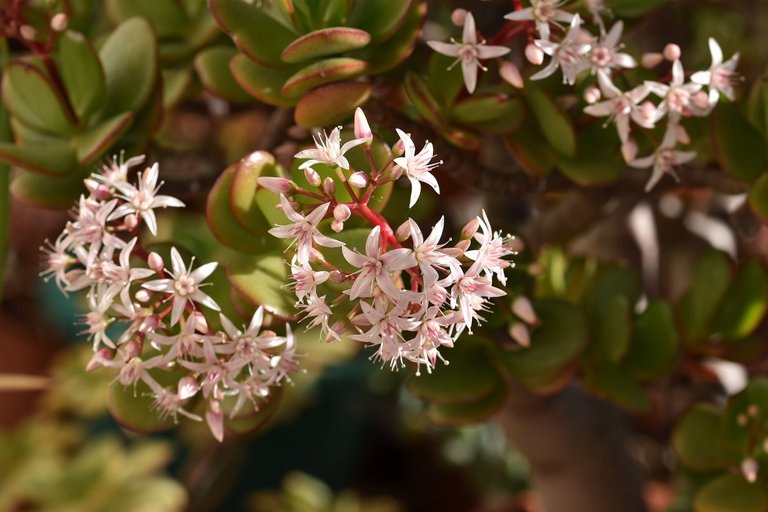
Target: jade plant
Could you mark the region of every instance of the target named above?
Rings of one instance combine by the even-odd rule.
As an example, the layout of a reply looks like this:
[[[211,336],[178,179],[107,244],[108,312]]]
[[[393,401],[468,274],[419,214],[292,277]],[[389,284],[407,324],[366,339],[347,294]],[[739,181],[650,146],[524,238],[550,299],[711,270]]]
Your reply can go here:
[[[764,376],[768,271],[764,263],[768,215],[768,90],[759,49],[738,35],[752,6],[745,0],[722,6],[660,0],[516,0],[450,5],[422,0],[181,0],[109,1],[103,3],[15,1],[3,9],[0,159],[13,195],[44,207],[75,207],[62,232],[45,246],[43,278],[84,299],[83,329],[94,349],[87,369],[111,373],[108,407],[122,425],[141,432],[171,429],[178,423],[202,422],[218,442],[235,442],[297,404],[305,378],[358,351],[380,372],[394,372],[431,422],[447,428],[498,420],[529,462],[546,510],[645,510],[635,466],[677,482],[676,510],[759,512],[768,508],[768,390]],[[215,173],[192,177],[154,134],[173,130],[176,113],[195,111],[209,118],[212,133],[231,115],[247,112],[263,116],[258,145],[218,165]],[[655,465],[626,452],[638,430],[675,458]],[[227,134],[211,134],[210,154],[232,155]],[[654,28],[664,20],[688,25],[672,35]],[[344,355],[318,356],[318,347],[343,347]],[[758,31],[763,18],[753,16],[750,28]],[[589,492],[598,480],[606,492]]]

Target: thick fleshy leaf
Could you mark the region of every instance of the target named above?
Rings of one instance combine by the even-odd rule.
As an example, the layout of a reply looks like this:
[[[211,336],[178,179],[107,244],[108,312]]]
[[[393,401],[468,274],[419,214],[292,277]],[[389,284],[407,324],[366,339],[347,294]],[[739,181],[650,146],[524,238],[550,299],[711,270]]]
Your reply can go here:
[[[482,399],[464,404],[443,404],[431,403],[427,411],[427,416],[434,423],[440,425],[454,427],[472,424],[482,422],[500,410],[504,404],[508,395],[508,385],[503,379],[496,382],[491,392],[483,397]]]
[[[755,81],[750,92],[747,109],[747,116],[751,123],[765,136],[768,132],[768,74],[765,74]]]
[[[119,22],[135,16],[145,17],[152,23],[158,36],[165,37],[184,36],[188,27],[188,21],[187,14],[178,0],[106,0],[106,6],[108,14],[112,20]]]
[[[746,439],[746,435],[742,433],[743,438],[738,437],[728,431],[723,413],[712,405],[706,404],[699,404],[689,411],[683,418],[677,426],[674,433],[672,443],[682,463],[692,469],[704,471],[723,469],[739,464],[742,456],[742,446]]]
[[[457,103],[451,110],[450,117],[458,123],[474,126],[494,122],[502,117],[509,124],[511,132],[521,124],[525,116],[525,108],[520,100],[501,93],[497,94],[480,94],[474,95]]]
[[[132,18],[120,24],[104,43],[99,52],[99,57],[104,70],[106,81],[106,89],[105,106],[102,112],[102,120],[127,111],[136,111],[145,105],[157,82],[158,72],[157,48],[153,30],[149,23],[144,18]]]
[[[193,73],[191,69],[183,67],[181,68],[166,69],[162,70],[163,94],[163,106],[165,110],[170,110],[183,101],[193,82]]]
[[[749,200],[752,210],[760,217],[764,224],[768,225],[768,173],[765,173],[759,178],[755,182],[749,192]]]
[[[721,103],[712,117],[714,153],[721,167],[727,172],[739,180],[751,183],[768,170],[768,144],[763,136],[745,117],[735,104]]]
[[[455,73],[453,65],[456,59],[433,51],[430,57],[428,72],[429,82],[432,86],[434,97],[445,107],[452,105],[454,101],[464,88],[464,84],[461,73]]]
[[[611,182],[615,181],[625,174],[627,167],[615,158],[607,158],[597,154],[585,148],[584,153],[573,158],[563,157],[558,160],[558,166],[564,175],[580,185],[592,185]]]
[[[682,319],[682,328],[686,335],[686,342],[693,343],[701,340],[709,334],[709,323],[727,290],[732,278],[733,272],[731,264],[724,253],[717,251],[711,251],[701,258],[694,269],[691,280],[691,286],[684,296],[680,304],[680,315]]]
[[[305,95],[299,102],[294,113],[295,120],[300,125],[307,128],[329,126],[336,124],[351,116],[356,108],[362,106],[369,98],[373,89],[371,83],[363,82],[344,81],[328,84],[314,89]]]
[[[365,47],[371,40],[371,35],[362,30],[348,27],[331,27],[311,32],[295,40],[282,51],[282,60],[288,63],[296,63],[340,53]]]
[[[749,483],[742,475],[726,474],[714,479],[701,488],[694,497],[693,505],[696,512],[764,512],[768,507],[768,493],[761,483]]]
[[[611,401],[617,405],[632,412],[639,413],[647,412],[651,408],[651,403],[642,386],[623,369],[614,365],[607,364],[584,368],[583,384],[592,394]]]
[[[507,147],[517,163],[525,172],[534,176],[545,176],[549,174],[556,165],[558,158],[558,154],[554,151],[550,145],[545,142],[544,138],[536,128],[528,125],[524,125],[513,134],[505,138]]]
[[[237,54],[237,50],[228,46],[216,46],[203,51],[196,56],[194,62],[195,70],[203,85],[208,91],[233,103],[242,104],[252,103],[253,99],[235,80],[229,67],[230,60]]]
[[[765,269],[760,263],[751,262],[742,266],[737,272],[728,290],[724,296],[719,309],[715,315],[710,326],[715,335],[727,339],[737,339],[751,334],[761,322],[765,314],[768,303],[768,276]]]
[[[513,377],[534,391],[549,391],[549,384],[558,381],[564,369],[573,364],[587,343],[587,324],[580,309],[570,303],[557,299],[541,299],[533,302],[534,309],[541,323],[532,330],[530,347],[511,352],[499,353],[499,360],[509,371]]]
[[[360,52],[359,58],[368,62],[369,66],[368,75],[380,74],[393,68],[405,60],[412,52],[418,40],[427,12],[427,5],[424,1],[413,2],[404,20],[395,34],[381,44],[370,45]]]
[[[421,116],[434,126],[443,127],[446,125],[442,113],[442,109],[439,103],[432,93],[427,82],[420,76],[412,72],[408,72],[403,83],[406,94]]]
[[[233,76],[238,85],[249,94],[260,101],[276,106],[289,107],[295,105],[295,99],[287,98],[281,94],[282,87],[287,80],[294,72],[293,68],[278,68],[274,69],[265,67],[250,60],[244,54],[237,54],[230,62],[230,69]]]
[[[482,344],[475,339],[469,338],[457,342],[454,348],[443,353],[451,363],[446,366],[439,365],[430,374],[422,370],[421,375],[412,377],[408,382],[407,388],[414,396],[432,403],[443,404],[465,404],[481,400],[489,395],[497,385],[504,383],[502,376],[491,360],[491,356]]]
[[[640,280],[636,272],[625,266],[614,265],[599,269],[586,298],[593,314],[599,315],[606,311],[612,301],[618,296],[626,297],[631,310],[639,299],[642,291]]]
[[[293,97],[301,96],[309,90],[321,85],[342,80],[347,80],[352,79],[364,73],[367,68],[367,63],[358,59],[344,58],[330,58],[309,65],[303,68],[290,77],[283,86],[281,93],[286,96]]]
[[[651,379],[660,378],[667,374],[673,367],[678,349],[678,339],[676,326],[671,309],[667,303],[660,301],[654,301],[649,303],[647,307],[637,318],[635,322],[631,348],[622,365],[630,374],[642,379]]]
[[[277,172],[274,157],[266,152],[258,151],[242,159],[237,165],[232,180],[230,195],[231,206],[235,219],[245,228],[256,234],[272,237],[266,233],[272,227],[263,215],[256,199],[256,195],[258,186],[257,181],[260,176],[275,176]],[[276,200],[278,195],[273,194]]]
[[[349,26],[356,27],[369,33],[375,43],[390,38],[403,22],[414,0],[368,0],[361,2],[357,2],[350,16]]]
[[[737,436],[745,431],[745,426],[740,422],[744,417],[749,418],[751,423],[758,425],[763,424],[768,418],[768,378],[761,376],[750,380],[746,387],[737,394],[730,398],[726,410],[726,415],[727,427],[730,433]]]
[[[67,135],[74,131],[76,121],[67,109],[66,100],[63,95],[43,72],[34,66],[25,62],[13,62],[8,67],[3,75],[2,86],[2,95],[6,106],[13,116],[17,117],[27,125],[43,132]]]
[[[245,298],[255,306],[264,306],[265,310],[281,318],[288,319],[292,318],[295,313],[293,294],[285,286],[288,281],[288,266],[285,262],[285,256],[281,251],[249,256],[244,256],[227,266],[227,277],[234,288]]]
[[[234,397],[226,397],[222,403],[222,409],[225,414],[224,426],[226,431],[235,433],[244,434],[254,432],[266,424],[274,415],[279,410],[283,394],[283,387],[275,387],[270,389],[270,395],[265,399],[257,399],[258,410],[254,412],[253,405],[249,402],[246,403],[234,418],[230,418],[229,412],[236,398]]]
[[[209,0],[208,5],[220,26],[231,35],[237,47],[253,60],[265,65],[279,65],[283,62],[281,56],[283,50],[296,39],[297,35],[293,30],[264,12],[259,5],[238,0]]]
[[[206,215],[208,224],[216,238],[226,245],[238,251],[243,252],[257,254],[272,247],[270,237],[254,235],[238,223],[232,211],[231,192],[232,184],[237,164],[228,167],[219,177],[209,193],[206,208]]]
[[[14,177],[11,183],[11,191],[15,197],[44,208],[69,208],[80,194],[86,191],[82,180],[83,176],[60,178],[49,176],[42,176],[29,172],[23,172]]]
[[[83,165],[87,165],[106,152],[108,148],[114,144],[126,131],[133,120],[133,114],[130,112],[124,112],[87,130],[76,137],[75,142],[77,149],[77,159]]]
[[[0,160],[10,163],[23,169],[43,174],[60,175],[72,173],[78,168],[75,151],[66,141],[51,141],[43,144],[28,144],[20,145],[0,142]]]
[[[625,356],[630,346],[632,330],[632,312],[628,298],[622,295],[615,295],[607,304],[604,310],[593,312],[594,335],[592,342],[588,345],[585,354],[590,360],[605,361],[616,364]]]
[[[153,402],[152,391],[142,380],[134,388],[130,386],[127,388],[116,382],[109,386],[107,396],[107,406],[109,411],[118,423],[127,429],[142,433],[160,432],[172,429],[176,424],[172,415],[162,418],[152,406]],[[178,372],[155,371],[149,371],[161,385],[174,386],[181,376]]]
[[[568,117],[561,111],[548,94],[537,88],[526,88],[526,100],[542,133],[551,146],[561,154],[570,157],[575,156],[577,147],[575,131]]]
[[[58,49],[59,71],[71,104],[82,124],[86,124],[89,117],[98,110],[102,103],[105,93],[105,76],[97,54],[82,34],[75,32],[67,31],[58,38]]]

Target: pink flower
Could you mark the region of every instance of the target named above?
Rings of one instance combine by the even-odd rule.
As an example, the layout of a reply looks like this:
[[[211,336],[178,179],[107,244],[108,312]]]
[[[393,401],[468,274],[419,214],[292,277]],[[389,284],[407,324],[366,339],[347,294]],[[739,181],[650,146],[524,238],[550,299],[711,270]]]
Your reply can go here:
[[[404,148],[404,155],[393,160],[399,167],[403,169],[411,184],[412,189],[410,198],[409,207],[413,207],[420,195],[421,189],[421,181],[432,187],[436,193],[440,193],[438,182],[430,172],[443,162],[430,163],[433,157],[433,147],[431,143],[427,141],[423,149],[417,155],[415,151],[415,145],[409,136],[400,129],[396,129]]]
[[[399,307],[386,312],[386,306],[379,303],[374,307],[361,300],[360,305],[363,313],[353,318],[353,324],[358,325],[371,325],[368,330],[359,334],[348,336],[352,339],[371,345],[379,345],[375,356],[385,363],[389,362],[392,369],[396,369],[403,356],[402,349],[403,331],[414,330],[416,323],[413,319],[401,317],[402,311]]]
[[[317,163],[339,167],[348,171],[350,165],[344,154],[354,147],[370,141],[368,137],[362,138],[354,139],[341,145],[341,127],[337,127],[332,130],[330,135],[325,134],[325,132],[319,132],[314,135],[314,139],[316,148],[312,149],[302,150],[294,156],[300,159],[309,159],[298,167],[304,169]]]
[[[673,127],[669,127],[666,132],[661,144],[652,155],[630,161],[629,165],[635,168],[645,168],[652,167],[652,174],[645,188],[646,191],[650,191],[658,182],[662,178],[664,174],[668,174],[678,179],[674,171],[674,166],[687,163],[696,158],[696,151],[674,151],[677,140],[677,135],[676,131]]]
[[[589,56],[594,72],[601,70],[606,70],[612,68],[633,68],[637,66],[636,60],[628,54],[618,52],[621,47],[620,41],[623,29],[623,22],[617,21],[612,27],[607,34],[604,35],[596,45],[592,46]]]
[[[723,62],[723,55],[722,50],[717,42],[714,38],[709,38],[709,46],[712,58],[712,63],[709,70],[695,73],[691,76],[691,80],[695,83],[708,86],[709,92],[709,100],[710,106],[714,106],[718,101],[720,91],[732,102],[734,99],[734,82],[738,81],[739,75],[734,71],[738,64],[740,55],[737,51],[728,61]]]
[[[646,81],[645,84],[652,92],[663,99],[659,105],[657,111],[657,120],[661,119],[665,114],[670,113],[669,121],[674,124],[677,123],[682,115],[691,115],[697,108],[692,99],[693,95],[703,87],[699,84],[695,83],[685,83],[685,76],[682,64],[679,59],[674,61],[672,68],[672,79],[669,85],[650,81]]]
[[[574,86],[577,75],[591,66],[586,56],[590,49],[590,45],[582,42],[582,31],[580,27],[581,20],[578,15],[574,15],[571,22],[569,31],[560,43],[555,43],[545,39],[536,40],[535,44],[543,51],[552,58],[549,64],[543,69],[531,76],[531,80],[539,80],[554,74],[559,67],[563,74],[563,82]]]
[[[534,20],[537,30],[541,39],[548,41],[550,36],[550,23],[562,22],[567,23],[571,22],[574,16],[573,14],[557,9],[566,2],[559,0],[531,0],[531,7],[526,8],[515,11],[506,15],[505,19],[515,21]]]
[[[295,211],[285,196],[281,194],[280,199],[284,214],[294,223],[269,229],[269,233],[278,238],[295,238],[297,245],[297,259],[303,265],[308,265],[312,248],[313,242],[326,247],[342,247],[344,243],[330,238],[320,233],[317,226],[327,213],[330,203],[325,203],[319,206],[306,216],[300,214]]]
[[[629,140],[630,128],[630,119],[639,125],[649,129],[654,127],[654,120],[646,117],[639,105],[650,93],[650,88],[646,85],[641,85],[625,93],[620,90],[614,85],[606,72],[598,71],[598,79],[603,95],[608,99],[588,106],[583,109],[587,114],[598,117],[608,117],[609,121],[615,122],[620,139],[624,144]]]
[[[506,292],[492,286],[488,278],[480,275],[485,265],[484,258],[479,257],[465,273],[460,269],[453,269],[455,284],[451,289],[452,299],[452,307],[458,306],[464,321],[463,327],[465,327],[472,333],[472,323],[474,319],[483,320],[477,311],[486,310],[486,298],[504,296]]]

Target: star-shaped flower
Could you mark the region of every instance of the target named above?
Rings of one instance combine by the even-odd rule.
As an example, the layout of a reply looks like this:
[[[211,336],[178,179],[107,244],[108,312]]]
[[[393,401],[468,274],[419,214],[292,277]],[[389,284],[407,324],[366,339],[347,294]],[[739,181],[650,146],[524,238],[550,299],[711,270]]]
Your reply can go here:
[[[317,148],[302,150],[294,156],[300,159],[308,159],[299,166],[299,169],[304,169],[318,163],[332,166],[334,165],[346,170],[351,166],[344,154],[355,146],[369,142],[369,138],[360,138],[351,140],[341,145],[341,128],[340,126],[333,129],[328,136],[324,131],[316,133],[313,137]]]
[[[654,119],[646,119],[638,105],[650,94],[650,88],[646,85],[641,85],[627,92],[620,91],[613,83],[606,72],[600,70],[598,74],[598,81],[602,92],[606,100],[587,106],[584,110],[587,114],[598,117],[607,117],[616,124],[617,130],[622,143],[626,143],[629,139],[630,129],[630,119],[639,125],[649,129],[654,127]]]
[[[569,31],[559,44],[545,39],[536,40],[535,43],[543,52],[552,57],[550,63],[543,69],[531,76],[531,80],[538,80],[554,74],[559,67],[563,74],[563,82],[571,85],[575,84],[576,76],[582,71],[589,68],[590,64],[586,56],[592,46],[582,43],[580,24],[581,20],[578,15],[574,15],[571,22]]]
[[[690,77],[692,81],[698,84],[707,85],[709,89],[709,102],[711,106],[715,105],[719,98],[719,92],[722,92],[726,97],[732,101],[734,100],[734,82],[738,80],[739,76],[734,70],[738,64],[740,55],[737,51],[728,61],[723,62],[723,55],[722,50],[717,42],[714,38],[709,38],[709,45],[712,58],[712,64],[708,71],[702,71],[695,73]]]
[[[439,185],[431,171],[443,162],[437,162],[431,163],[433,156],[433,147],[431,143],[427,141],[423,149],[416,155],[415,146],[409,135],[398,129],[396,130],[404,146],[404,155],[395,159],[394,163],[403,169],[412,186],[409,208],[413,207],[420,195],[421,189],[421,181],[432,187],[436,193],[440,193]]]
[[[696,151],[674,151],[677,140],[676,131],[673,126],[668,128],[661,144],[652,155],[630,161],[629,165],[635,168],[645,168],[652,167],[652,174],[645,188],[646,191],[650,191],[658,182],[662,178],[664,174],[668,174],[679,180],[674,170],[673,166],[687,163],[693,160],[696,156]]]
[[[679,59],[673,63],[672,70],[672,79],[669,85],[650,81],[644,82],[652,92],[663,99],[659,105],[657,111],[657,120],[670,113],[669,122],[676,125],[682,115],[690,115],[696,107],[692,100],[692,96],[702,88],[700,84],[691,82],[685,84],[685,76],[682,64]]]
[[[623,30],[623,22],[617,21],[612,27],[591,49],[589,57],[592,64],[593,72],[610,68],[633,68],[637,66],[636,60],[628,54],[619,51],[623,45],[620,44],[621,37]]]
[[[479,61],[499,57],[508,53],[511,49],[501,46],[487,46],[484,41],[478,42],[475,22],[472,14],[468,12],[464,24],[462,42],[459,43],[452,39],[452,44],[438,41],[428,41],[427,44],[438,53],[458,58],[452,66],[461,61],[463,80],[470,95],[476,90],[478,68],[487,70]]]
[[[342,247],[344,243],[321,234],[317,226],[324,217],[329,207],[330,203],[321,204],[309,214],[305,216],[295,211],[285,196],[281,194],[280,199],[284,214],[294,223],[269,229],[269,233],[278,238],[295,238],[297,245],[297,258],[300,264],[309,265],[310,256],[313,242],[325,247]]]
[[[555,23],[559,22],[570,23],[575,16],[558,8],[567,2],[559,0],[531,0],[531,7],[526,8],[515,11],[506,15],[505,19],[516,21],[520,21],[531,20],[535,21],[537,30],[541,39],[548,41],[550,36],[550,23]]]

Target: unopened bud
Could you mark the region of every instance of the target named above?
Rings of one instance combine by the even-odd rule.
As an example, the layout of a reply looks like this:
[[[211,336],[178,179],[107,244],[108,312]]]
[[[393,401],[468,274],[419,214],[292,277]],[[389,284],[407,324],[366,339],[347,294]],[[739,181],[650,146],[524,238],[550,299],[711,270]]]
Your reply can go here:
[[[504,61],[500,67],[499,71],[500,75],[506,82],[510,84],[514,87],[521,90],[524,86],[524,82],[518,67],[513,63],[509,61]]]
[[[531,325],[536,325],[539,321],[538,316],[537,316],[529,299],[524,296],[519,296],[512,302],[512,312],[525,323]]]
[[[333,270],[329,275],[329,277],[330,281],[336,284],[339,284],[345,281],[345,278],[344,273],[338,270]]]
[[[405,147],[402,139],[400,139],[393,145],[392,150],[392,156],[394,157],[398,157],[404,154],[405,150]]]
[[[364,188],[367,184],[368,180],[366,175],[362,172],[358,171],[359,172],[355,172],[349,177],[348,182],[351,186],[355,188],[360,189]]]
[[[354,121],[354,134],[357,139],[367,139],[368,143],[370,143],[373,137],[372,132],[366,117],[362,109],[358,107],[355,112]]]
[[[29,25],[22,25],[19,29],[19,33],[23,39],[30,41],[35,39],[37,32],[33,26]]]
[[[746,458],[742,463],[740,468],[742,473],[744,477],[748,482],[753,483],[757,480],[758,472],[759,467],[757,461],[753,458]]]
[[[737,424],[742,427],[743,427],[747,426],[748,422],[749,421],[747,416],[743,414],[741,414],[737,416]]]
[[[404,171],[404,169],[398,165],[394,165],[387,174],[390,179],[395,180],[399,179],[402,175]]]
[[[334,208],[333,213],[334,219],[335,219],[341,222],[344,222],[349,219],[351,215],[351,211],[349,207],[345,204],[337,204]]]
[[[747,412],[747,414],[752,417],[756,417],[759,413],[759,409],[758,405],[754,404],[752,404],[748,407]]]
[[[650,52],[648,53],[644,53],[641,57],[641,65],[647,69],[651,69],[657,66],[664,60],[664,56],[662,53],[654,52]]]
[[[468,12],[466,9],[460,8],[456,8],[451,14],[451,20],[454,25],[460,27],[464,25]]]
[[[339,233],[343,231],[344,225],[343,221],[340,221],[336,219],[334,219],[331,223],[331,228],[334,232]]]
[[[621,145],[621,152],[625,162],[629,163],[635,159],[637,155],[638,151],[638,144],[632,139],[630,139]]]
[[[396,238],[400,241],[404,241],[408,239],[411,235],[411,221],[407,220],[398,227],[396,231]]]
[[[140,302],[140,303],[144,303],[148,302],[151,298],[151,295],[148,290],[142,288],[137,291],[134,296],[136,300]]]
[[[58,32],[62,32],[67,29],[68,23],[68,16],[64,13],[57,13],[51,18],[50,23],[50,27],[53,31]]]
[[[161,272],[164,268],[164,262],[162,258],[159,254],[155,252],[151,252],[148,256],[147,261],[149,268],[156,272]]]
[[[342,320],[338,320],[333,323],[326,338],[326,341],[329,342],[335,339],[339,339],[339,335],[345,332],[347,328],[346,324]]]
[[[111,350],[107,348],[101,348],[93,354],[86,366],[85,371],[89,372],[99,368],[103,366],[104,362],[112,359],[113,355]]]
[[[332,177],[326,177],[323,182],[323,189],[325,193],[329,196],[335,196],[336,189],[335,182]]]
[[[520,322],[515,322],[509,326],[508,333],[512,339],[522,346],[526,348],[530,346],[530,333],[528,327],[524,324]]]
[[[532,43],[531,43],[526,46],[525,51],[525,55],[527,59],[531,64],[538,65],[542,64],[544,60],[544,53],[539,47]]]
[[[677,140],[680,144],[687,145],[691,143],[691,139],[686,130],[682,125],[679,124],[675,126],[676,136]]]
[[[208,323],[206,318],[203,313],[199,311],[195,311],[193,314],[193,320],[195,324],[195,329],[198,333],[207,334],[209,329]]]
[[[130,231],[134,230],[138,225],[139,223],[138,217],[134,214],[130,214],[125,217],[123,222],[125,227]]]
[[[593,104],[597,102],[601,99],[601,92],[599,88],[594,85],[589,85],[585,90],[583,94],[584,101],[588,104]]]
[[[205,415],[206,422],[212,434],[217,441],[222,442],[224,434],[224,418],[223,413],[221,410],[220,403],[216,400],[211,400],[209,404],[209,408]]]
[[[311,167],[306,167],[304,170],[304,175],[309,185],[317,187],[321,185],[321,179],[318,173]]]
[[[322,261],[326,261],[325,260],[322,254],[318,249],[313,247],[310,251],[309,257],[309,261],[313,263]]]
[[[462,255],[469,249],[471,242],[471,240],[467,239],[459,241],[455,246],[455,249],[461,253]]]
[[[137,342],[132,340],[127,343],[123,344],[123,355],[126,360],[130,360],[135,357],[139,355],[141,348]]]
[[[194,396],[198,392],[201,387],[199,382],[191,376],[186,376],[181,378],[178,382],[177,389],[177,395],[180,400],[186,400]]]
[[[467,240],[472,238],[477,232],[479,228],[479,224],[480,220],[479,217],[475,217],[469,221],[462,229],[460,237],[463,240]]]
[[[292,190],[294,186],[292,181],[286,178],[276,177],[261,177],[257,179],[258,185],[265,189],[266,189],[277,194],[287,194]]]
[[[656,121],[657,113],[658,111],[656,106],[649,100],[647,100],[641,104],[640,109],[640,113],[643,119],[647,122],[652,123]]]
[[[709,108],[710,105],[709,96],[705,91],[699,91],[693,95],[692,100],[695,106],[703,110]]]
[[[681,51],[680,47],[676,44],[671,43],[666,45],[663,51],[663,57],[667,60],[671,62],[678,60],[681,56]]]

